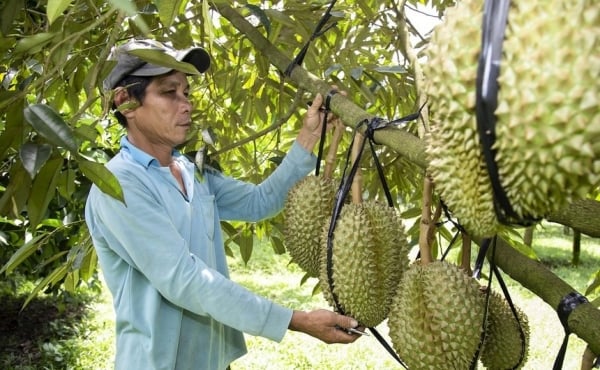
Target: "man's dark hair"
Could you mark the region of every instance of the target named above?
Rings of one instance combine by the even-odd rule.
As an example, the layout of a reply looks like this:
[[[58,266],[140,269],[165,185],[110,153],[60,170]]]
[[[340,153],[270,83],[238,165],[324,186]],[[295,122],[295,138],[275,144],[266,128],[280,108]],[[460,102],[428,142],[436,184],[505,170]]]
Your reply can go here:
[[[154,77],[136,76],[127,76],[119,82],[116,86],[125,87],[131,100],[132,99],[135,99],[141,106],[145,97],[147,87],[151,82]],[[115,103],[113,103],[114,114],[118,121],[123,127],[127,127],[127,121],[121,112],[117,111]]]

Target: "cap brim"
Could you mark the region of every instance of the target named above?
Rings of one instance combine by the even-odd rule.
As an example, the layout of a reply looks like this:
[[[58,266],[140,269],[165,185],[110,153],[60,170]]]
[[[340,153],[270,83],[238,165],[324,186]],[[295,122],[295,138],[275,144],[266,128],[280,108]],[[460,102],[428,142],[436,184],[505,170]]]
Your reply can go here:
[[[115,87],[117,83],[127,76],[144,76],[149,77],[162,75],[175,70],[183,72],[189,75],[193,75],[205,72],[210,66],[210,57],[208,53],[204,48],[197,47],[187,49],[173,52],[144,49],[130,50],[126,53],[130,56],[121,59],[109,77],[104,84],[105,90],[109,90]]]

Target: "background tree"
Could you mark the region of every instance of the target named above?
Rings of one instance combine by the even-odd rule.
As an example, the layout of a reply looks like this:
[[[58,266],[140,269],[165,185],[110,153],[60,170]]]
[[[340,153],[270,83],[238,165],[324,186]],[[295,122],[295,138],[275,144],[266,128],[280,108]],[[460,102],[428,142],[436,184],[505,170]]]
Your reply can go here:
[[[177,1],[7,0],[0,7],[0,156],[1,166],[0,229],[0,271],[8,276],[15,271],[40,281],[32,296],[41,289],[74,290],[77,285],[96,276],[96,257],[82,217],[85,200],[92,181],[114,197],[122,199],[120,185],[102,165],[118,150],[118,140],[123,131],[110,115],[110,94],[102,95],[101,84],[112,62],[106,60],[113,45],[133,37],[151,37],[172,43],[177,49],[199,44],[210,51],[214,64],[207,74],[197,77],[193,87],[195,132],[181,150],[192,154],[204,145],[199,131],[211,128],[219,142],[209,150],[211,164],[240,179],[257,182],[270,174],[292,142],[307,100],[316,93],[328,94],[331,83],[348,92],[348,97],[333,96],[330,108],[343,119],[349,129],[341,145],[339,168],[345,159],[341,152],[348,148],[352,130],[363,120],[379,117],[389,120],[416,112],[425,102],[419,91],[421,81],[419,49],[427,43],[427,35],[417,31],[414,8],[425,2],[361,0],[336,3],[324,28],[325,32],[313,39],[301,64],[286,74],[292,59],[311,38],[330,2],[272,1],[241,2],[181,0]],[[418,239],[425,160],[422,121],[418,120],[375,132],[379,158],[385,169],[386,180],[404,218],[415,220],[409,232],[414,241]],[[574,289],[536,261],[532,251],[522,254],[517,240],[499,242],[496,258],[498,266],[553,307]],[[280,218],[260,223],[223,223],[228,253],[235,253],[234,244],[245,261],[250,258],[254,236],[270,238],[275,252],[284,253]],[[592,193],[589,198],[574,203],[547,218],[593,237],[600,237],[600,203]],[[600,353],[600,311],[590,303],[579,306],[568,319],[571,330],[585,340],[595,353]],[[363,159],[365,190],[374,198],[384,196],[371,158]],[[440,17],[454,1],[434,0],[428,4]],[[451,227],[439,227],[436,232],[449,239]],[[597,278],[585,294],[594,294],[600,284]]]

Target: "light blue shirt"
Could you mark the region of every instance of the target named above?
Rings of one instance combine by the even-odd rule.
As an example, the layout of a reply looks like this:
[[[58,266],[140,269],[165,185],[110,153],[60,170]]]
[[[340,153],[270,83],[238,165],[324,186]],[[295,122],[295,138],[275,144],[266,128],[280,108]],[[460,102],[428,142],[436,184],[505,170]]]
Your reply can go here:
[[[242,332],[279,341],[283,338],[291,319],[292,311],[247,290],[229,279],[220,226],[220,219],[256,221],[275,215],[283,207],[288,190],[315,167],[315,157],[296,143],[272,175],[259,185],[240,182],[209,169],[204,171],[203,181],[199,182],[194,176],[195,166],[186,157],[174,152],[181,169],[188,196],[183,194],[168,167],[161,167],[156,159],[134,146],[124,137],[121,142],[121,151],[106,165],[119,180],[124,192],[125,204],[107,195],[93,185],[87,201],[85,215],[105,280],[112,294],[116,318],[116,349],[115,368],[120,370],[185,369],[224,369],[233,361],[247,352]]]

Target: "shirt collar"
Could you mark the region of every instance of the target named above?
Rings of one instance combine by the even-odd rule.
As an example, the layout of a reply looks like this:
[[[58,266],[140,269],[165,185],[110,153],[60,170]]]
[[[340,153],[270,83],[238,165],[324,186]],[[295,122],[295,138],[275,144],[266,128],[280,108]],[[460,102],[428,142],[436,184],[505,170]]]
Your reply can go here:
[[[150,167],[151,165],[159,167],[160,165],[157,159],[149,154],[138,148],[128,140],[126,135],[121,138],[121,150],[128,152],[131,157],[137,162],[146,168]],[[181,154],[177,150],[173,150],[173,156],[178,158]]]

